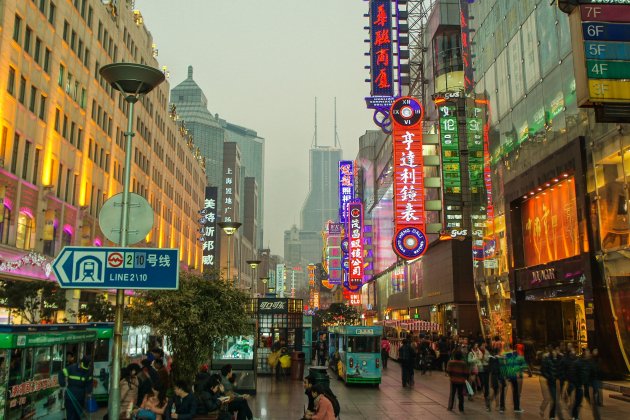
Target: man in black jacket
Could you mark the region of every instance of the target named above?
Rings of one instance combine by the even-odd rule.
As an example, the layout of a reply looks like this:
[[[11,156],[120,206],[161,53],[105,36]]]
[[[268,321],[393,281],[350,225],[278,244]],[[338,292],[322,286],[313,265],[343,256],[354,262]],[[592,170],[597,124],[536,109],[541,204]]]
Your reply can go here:
[[[177,380],[174,385],[174,391],[176,396],[174,400],[175,409],[175,413],[171,413],[171,419],[188,420],[192,420],[197,413],[197,402],[195,396],[190,393],[190,388],[187,382],[182,380]]]
[[[540,408],[541,417],[544,417],[544,413],[547,405],[550,401],[550,411],[549,418],[556,418],[557,390],[557,381],[559,376],[560,364],[560,359],[557,348],[549,348],[547,353],[544,356],[542,361],[541,372],[544,381],[543,386],[546,386],[550,400],[544,398]],[[543,392],[543,398],[545,395],[544,390]]]
[[[399,359],[401,363],[402,375],[402,386],[405,387],[408,385],[413,385],[413,373],[415,357],[415,352],[408,338],[405,338],[401,347],[399,351]]]

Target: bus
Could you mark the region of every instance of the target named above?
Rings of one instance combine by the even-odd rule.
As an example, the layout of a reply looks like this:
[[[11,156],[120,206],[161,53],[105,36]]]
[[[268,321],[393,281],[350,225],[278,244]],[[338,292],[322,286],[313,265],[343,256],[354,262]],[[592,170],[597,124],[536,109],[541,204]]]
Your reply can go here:
[[[336,370],[337,375],[347,384],[354,383],[372,384],[377,386],[381,383],[382,365],[380,347],[380,343],[383,332],[383,326],[335,326],[329,328],[329,339],[330,353],[339,355]]]
[[[0,325],[0,418],[8,420],[44,418],[54,420],[66,418],[63,406],[63,394],[59,387],[58,376],[68,362],[66,358],[68,353],[73,353],[79,360],[84,354],[93,355],[98,332],[88,329],[86,324],[52,324],[48,325]]]

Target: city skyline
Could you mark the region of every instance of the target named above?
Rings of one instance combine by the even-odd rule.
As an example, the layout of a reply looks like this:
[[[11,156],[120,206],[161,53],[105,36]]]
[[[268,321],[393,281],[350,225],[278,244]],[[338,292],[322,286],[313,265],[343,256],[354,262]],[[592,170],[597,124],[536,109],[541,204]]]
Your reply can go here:
[[[157,46],[160,65],[167,66],[171,82],[175,85],[186,78],[188,65],[195,67],[195,79],[207,95],[209,111],[237,124],[253,128],[266,142],[264,247],[270,247],[273,253],[282,254],[283,232],[294,224],[299,224],[301,206],[308,193],[308,170],[309,152],[314,132],[314,98],[318,97],[318,145],[334,146],[334,121],[333,98],[337,97],[337,128],[345,159],[354,159],[358,150],[358,138],[367,130],[376,128],[363,100],[369,93],[369,87],[365,80],[369,75],[364,67],[370,60],[363,55],[369,47],[364,43],[367,7],[365,2],[340,2],[332,0],[313,2],[274,1],[273,6],[252,1],[214,2],[195,0],[188,1],[185,8],[174,8],[171,2],[163,0],[137,0],[136,7],[142,13],[146,27],[151,33]],[[252,42],[261,32],[267,38],[262,42]],[[207,54],[191,54],[190,51],[207,51]],[[253,109],[251,103],[266,104]]]

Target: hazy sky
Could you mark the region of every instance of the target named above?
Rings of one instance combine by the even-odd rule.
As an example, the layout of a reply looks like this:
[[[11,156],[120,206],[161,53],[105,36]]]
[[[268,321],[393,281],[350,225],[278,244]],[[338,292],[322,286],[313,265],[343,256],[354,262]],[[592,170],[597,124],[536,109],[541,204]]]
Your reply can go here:
[[[229,121],[255,130],[266,141],[264,245],[270,245],[273,253],[283,254],[283,233],[294,223],[299,226],[299,213],[308,189],[308,152],[314,135],[314,96],[318,97],[318,144],[333,145],[333,98],[337,96],[337,118],[338,132],[345,158],[355,158],[358,148],[358,138],[368,129],[374,129],[370,112],[365,109],[364,97],[368,95],[368,70],[363,68],[370,63],[364,53],[369,46],[363,41],[369,36],[364,28],[369,22],[362,15],[367,12],[367,2],[358,0],[136,0],[136,8],[140,10],[159,50],[158,61],[169,68],[171,89],[187,77],[187,65],[194,65],[194,78],[207,95],[210,111]]]

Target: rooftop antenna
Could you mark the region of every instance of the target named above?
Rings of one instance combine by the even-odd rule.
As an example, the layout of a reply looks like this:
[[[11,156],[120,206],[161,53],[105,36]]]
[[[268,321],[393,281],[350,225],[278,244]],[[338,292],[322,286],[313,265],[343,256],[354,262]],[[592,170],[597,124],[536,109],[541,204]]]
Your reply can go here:
[[[314,130],[314,135],[313,140],[311,146],[311,148],[315,148],[318,146],[317,143],[317,97],[315,97],[315,111]]]
[[[336,97],[334,97],[334,147],[338,147],[341,148],[341,146],[337,130],[337,120],[336,101]]]

